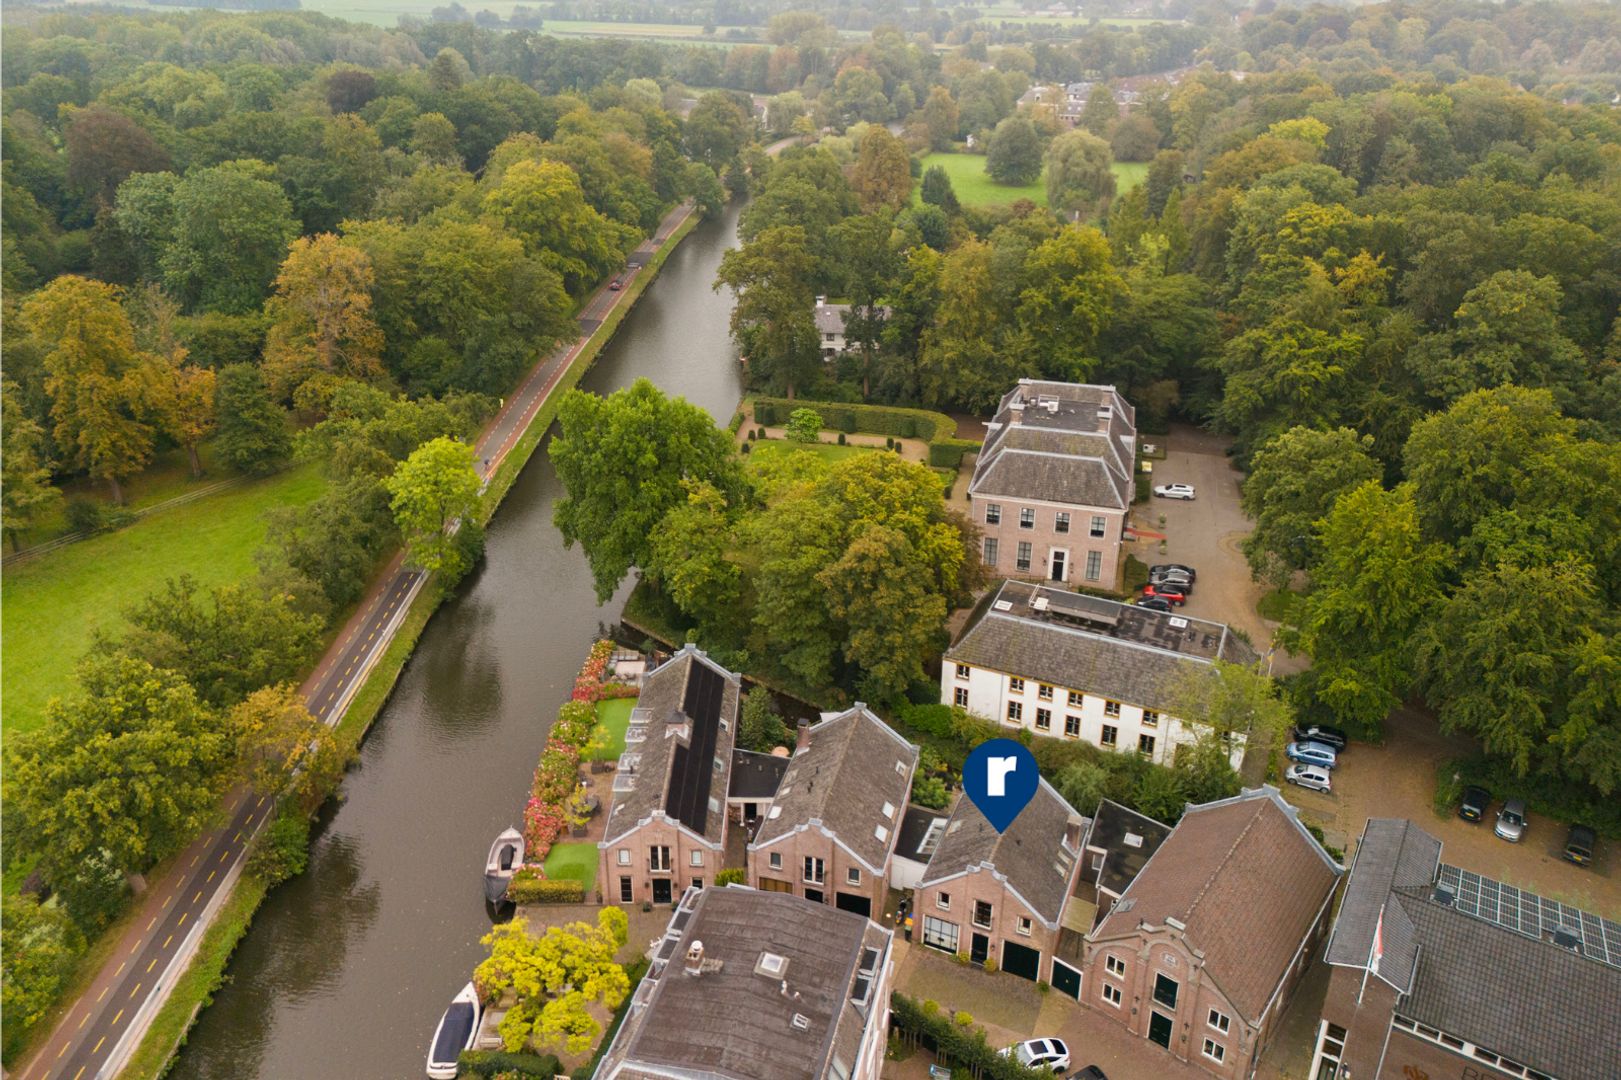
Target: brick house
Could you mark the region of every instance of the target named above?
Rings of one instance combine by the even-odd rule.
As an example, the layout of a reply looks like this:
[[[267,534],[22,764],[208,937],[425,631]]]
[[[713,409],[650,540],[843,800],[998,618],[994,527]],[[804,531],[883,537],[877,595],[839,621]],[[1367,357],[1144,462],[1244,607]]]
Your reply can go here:
[[[867,916],[883,910],[893,854],[918,758],[918,750],[860,703],[843,713],[829,714],[805,731],[747,850],[749,885],[766,891],[787,892]]]
[[[724,669],[690,644],[646,677],[626,734],[626,748],[614,777],[612,802],[599,851],[598,887],[607,902],[668,904],[679,898],[688,886],[710,884],[722,867],[727,825],[726,804],[740,700],[741,677]]]
[[[1085,741],[1108,750],[1139,753],[1157,763],[1171,763],[1177,746],[1196,741],[1200,729],[1175,717],[1178,687],[1188,670],[1210,669],[1215,660],[1247,665],[1257,663],[1255,651],[1224,624],[1147,609],[1033,583],[1008,581],[943,656],[940,700],[1013,729],[1023,728],[1039,735]],[[1241,765],[1246,739],[1236,734],[1230,739],[1229,758],[1235,769]]]
[[[922,945],[952,954],[967,953],[974,964],[993,958],[1002,970],[1033,981],[1052,981],[1054,951],[1078,870],[1080,845],[1087,823],[1043,778],[1029,804],[1000,835],[968,798],[959,799],[917,888],[914,909]]]
[[[655,942],[650,969],[637,988],[623,1022],[594,1074],[600,1080],[647,1080],[678,1077],[707,1080],[879,1080],[884,1062],[894,965],[892,933],[867,919],[797,897],[734,886],[686,891],[663,936]]]
[[[1301,825],[1296,812],[1269,786],[1189,809],[1085,941],[1082,1004],[1187,1061],[1222,1079],[1249,1076],[1279,1025],[1279,1020],[1326,931],[1330,906],[1342,870]]]
[[[1442,1078],[1560,1080],[1621,1075],[1621,925],[1441,862],[1441,843],[1407,820],[1369,818],[1355,850],[1343,898],[1325,954],[1331,973],[1318,1027],[1311,1076],[1325,1080],[1417,1080]]]
[[[1112,387],[1023,380],[1003,398],[990,424],[968,488],[972,519],[982,532],[982,559],[994,575],[1091,584],[1112,589],[1118,580],[1125,517],[1134,497],[1136,438],[1134,410]]]

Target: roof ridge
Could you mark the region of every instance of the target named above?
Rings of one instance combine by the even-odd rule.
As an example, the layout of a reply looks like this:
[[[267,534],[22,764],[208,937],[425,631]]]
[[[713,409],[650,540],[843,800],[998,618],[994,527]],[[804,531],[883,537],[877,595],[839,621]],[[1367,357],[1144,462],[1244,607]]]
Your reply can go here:
[[[1265,805],[1265,800],[1255,800],[1256,807],[1249,820],[1235,837],[1228,850],[1212,870],[1187,908],[1184,914],[1184,921],[1190,923],[1194,913],[1208,891],[1211,884],[1228,864],[1239,846],[1249,834],[1261,817],[1261,806]]]

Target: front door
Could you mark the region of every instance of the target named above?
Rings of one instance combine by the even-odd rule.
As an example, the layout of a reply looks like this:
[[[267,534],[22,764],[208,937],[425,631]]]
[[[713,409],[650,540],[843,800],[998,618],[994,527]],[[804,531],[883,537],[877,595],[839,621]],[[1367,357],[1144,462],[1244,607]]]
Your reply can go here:
[[[986,935],[975,932],[972,936],[970,957],[972,964],[982,964],[988,958],[989,939]]]
[[[1053,549],[1051,553],[1051,581],[1062,582],[1066,580],[1067,558],[1067,551],[1062,549]]]
[[[1075,999],[1079,999],[1081,990],[1081,972],[1055,959],[1052,966],[1052,974],[1051,987]]]
[[[664,878],[657,878],[652,881],[652,895],[654,904],[667,904],[672,902],[671,880]]]
[[[1151,1011],[1148,1035],[1150,1040],[1168,1049],[1173,1028],[1173,1020],[1157,1011]]]

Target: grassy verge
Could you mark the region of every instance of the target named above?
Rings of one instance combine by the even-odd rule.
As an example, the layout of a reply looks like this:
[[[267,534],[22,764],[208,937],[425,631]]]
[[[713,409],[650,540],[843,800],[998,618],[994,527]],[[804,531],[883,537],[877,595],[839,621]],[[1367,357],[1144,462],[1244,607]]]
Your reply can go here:
[[[544,864],[546,879],[572,879],[580,882],[588,897],[594,891],[599,853],[595,842],[563,842],[552,845]]]
[[[599,753],[584,755],[587,760],[613,761],[623,754],[625,747],[625,735],[628,728],[631,714],[636,705],[637,698],[616,698],[599,701],[596,707],[599,728],[606,733],[607,743]]]
[[[1303,595],[1287,588],[1270,591],[1262,595],[1256,604],[1256,610],[1262,617],[1271,621],[1293,626],[1298,620],[1304,599]]]

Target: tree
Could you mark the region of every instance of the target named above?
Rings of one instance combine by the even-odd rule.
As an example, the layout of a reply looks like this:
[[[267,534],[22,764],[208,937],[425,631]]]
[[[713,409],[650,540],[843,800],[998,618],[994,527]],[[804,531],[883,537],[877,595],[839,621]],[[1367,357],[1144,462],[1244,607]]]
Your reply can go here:
[[[732,335],[750,365],[751,381],[775,388],[781,386],[791,400],[797,384],[809,376],[819,358],[813,308],[816,262],[809,248],[806,228],[796,225],[770,227],[723,256],[714,287],[729,286],[737,297],[731,317]]]
[[[74,111],[62,134],[68,157],[67,179],[70,184],[101,206],[111,205],[116,190],[131,174],[163,171],[170,166],[169,155],[144,127],[124,113],[100,104],[92,104]]]
[[[689,484],[708,483],[730,502],[743,490],[743,479],[728,435],[717,428],[707,413],[681,398],[668,398],[648,380],[643,379],[605,398],[574,391],[564,397],[558,412],[559,431],[547,450],[567,493],[554,509],[554,518],[567,546],[580,543],[590,564],[599,602],[607,602],[632,566],[650,566],[652,532],[669,511],[689,499]]]
[[[0,469],[0,526],[9,538],[14,551],[20,549],[20,535],[34,526],[60,498],[60,493],[51,482],[51,473],[44,460],[44,430],[26,415],[18,399],[17,386],[8,379],[0,383]]]
[[[1113,128],[1119,121],[1119,106],[1113,92],[1106,83],[1098,82],[1093,85],[1078,121],[1078,130],[1083,130],[1100,139],[1108,138]]]
[[[1026,287],[1020,292],[1016,316],[1021,336],[1018,350],[1041,373],[1071,381],[1086,381],[1097,367],[1097,337],[1110,318],[1116,299],[1124,292],[1124,284],[1113,268],[1109,244],[1097,229],[1072,225],[1039,245],[1030,255],[1025,269]]]
[[[1294,712],[1289,703],[1279,696],[1274,680],[1256,668],[1217,660],[1209,666],[1186,664],[1172,690],[1172,713],[1182,721],[1198,728],[1201,740],[1207,736],[1220,748],[1221,760],[1225,766],[1235,740],[1242,737],[1246,749],[1269,751],[1281,746],[1294,724]]]
[[[938,152],[949,151],[960,130],[960,116],[957,104],[948,88],[941,86],[933,86],[921,109],[922,116],[927,132],[930,149]]]
[[[1134,110],[1121,119],[1111,135],[1109,145],[1115,160],[1130,162],[1147,162],[1154,158],[1158,150],[1161,137],[1159,130],[1150,117],[1141,110]]]
[[[1363,337],[1351,330],[1327,331],[1284,317],[1228,340],[1218,363],[1225,377],[1221,400],[1214,413],[1219,421],[1238,433],[1241,444],[1257,445],[1293,426],[1327,426],[1338,420],[1345,405],[1346,373],[1358,363],[1364,346]]]
[[[926,406],[960,405],[973,409],[989,408],[1015,383],[1023,366],[1022,358],[1002,346],[999,332],[1007,317],[1006,305],[998,290],[994,253],[990,244],[970,239],[957,246],[940,260],[937,283],[939,301],[932,322],[921,328],[921,349],[917,370],[921,400]]]
[[[232,161],[209,168],[192,170],[174,186],[172,200],[172,239],[158,257],[166,287],[188,307],[242,314],[257,308],[299,228],[289,201],[264,164],[253,161]]]
[[[438,51],[428,69],[429,84],[435,91],[446,93],[460,89],[471,75],[471,70],[464,56],[456,48],[444,47]]]
[[[216,379],[214,410],[218,428],[215,446],[219,458],[227,467],[255,475],[264,475],[278,470],[291,455],[292,445],[285,411],[272,400],[259,369],[253,365],[237,364],[220,369]]]
[[[562,277],[565,287],[576,294],[619,265],[634,231],[609,220],[587,203],[577,174],[568,166],[557,162],[520,160],[509,166],[484,201],[484,208],[524,242],[527,253]]]
[[[924,678],[923,659],[940,635],[949,606],[928,574],[919,572],[924,566],[904,530],[873,524],[853,534],[839,559],[819,572],[818,581],[826,590],[830,613],[848,629],[843,648],[845,660],[858,666],[864,673],[858,691],[878,700],[899,700],[909,687]],[[886,454],[878,460],[894,460]]]
[[[1313,572],[1314,587],[1305,601],[1297,642],[1313,659],[1310,687],[1315,698],[1341,721],[1364,733],[1376,733],[1384,717],[1403,700],[1414,679],[1412,640],[1417,630],[1441,604],[1440,573],[1449,556],[1444,548],[1423,538],[1411,485],[1387,492],[1371,479],[1339,497],[1318,529],[1322,553]]]
[[[884,208],[900,210],[909,203],[911,191],[911,160],[904,143],[881,125],[869,125],[861,141],[857,159],[853,167],[850,184],[860,200],[863,210],[871,212]]]
[[[1013,186],[1022,186],[1034,183],[1040,176],[1043,164],[1041,141],[1030,121],[1022,116],[1012,116],[999,121],[988,143],[985,171],[997,183]]]
[[[11,842],[40,856],[40,865],[51,882],[61,885],[88,861],[103,855],[120,872],[139,872],[184,845],[204,828],[217,809],[236,757],[228,731],[178,673],[162,670],[127,655],[87,659],[79,674],[81,692],[69,698],[54,698],[47,706],[47,720],[39,729],[10,738],[6,750]]]
[[[288,797],[301,809],[327,793],[345,770],[345,755],[330,727],[313,717],[291,683],[260,688],[242,700],[230,712],[226,721],[237,739],[240,765],[247,782],[255,792],[275,798]]]
[[[1108,770],[1096,762],[1081,760],[1062,769],[1055,778],[1054,785],[1062,797],[1081,814],[1090,816],[1094,814],[1101,800],[1108,796],[1110,775]]]
[[[776,711],[769,691],[757,685],[745,695],[738,731],[737,743],[741,748],[758,753],[769,753],[778,746],[792,747],[796,735]]]
[[[73,973],[75,962],[83,949],[83,938],[60,906],[43,904],[32,896],[14,895],[8,891],[3,897],[3,916],[6,932],[0,939],[0,967],[3,971],[3,992],[0,1002],[7,1016],[7,1053],[15,1049],[21,1033],[28,1031],[45,1016]]]
[[[270,323],[266,337],[264,369],[271,391],[278,399],[288,399],[309,377],[321,373],[366,380],[382,375],[381,352],[384,338],[372,315],[373,269],[368,254],[327,232],[313,237],[301,237],[293,242],[275,280],[275,292],[264,308]]]
[[[1049,206],[1056,212],[1090,216],[1115,195],[1116,185],[1109,145],[1100,138],[1078,128],[1055,137],[1045,154],[1046,186]]]
[[[361,598],[370,582],[377,557],[397,535],[388,505],[390,496],[377,477],[360,473],[332,486],[327,493],[306,507],[272,510],[266,544],[259,554],[262,574],[273,581],[289,573],[314,583],[333,609],[341,609]]]
[[[357,113],[377,96],[376,78],[371,72],[361,69],[350,68],[334,71],[327,77],[325,97],[328,105],[333,114]]]
[[[442,113],[431,112],[420,115],[413,121],[410,149],[413,154],[431,163],[459,168],[464,164],[456,140],[457,135],[455,127]]]
[[[1382,475],[1381,465],[1371,456],[1373,440],[1344,427],[1328,431],[1297,426],[1270,441],[1255,452],[1242,494],[1243,509],[1257,524],[1242,544],[1255,577],[1282,586],[1292,570],[1312,568],[1320,551],[1316,530],[1340,495]]]
[[[168,435],[187,450],[192,478],[202,477],[202,466],[198,451],[198,444],[215,430],[216,373],[209,368],[179,363],[168,365],[166,374],[171,382],[164,393],[163,425]]]
[[[818,441],[823,425],[822,417],[816,410],[807,408],[797,408],[791,413],[785,429],[787,437],[792,441],[804,443],[814,443]]]
[[[709,91],[701,96],[685,122],[685,140],[690,155],[718,173],[735,158],[750,136],[753,121],[732,96],[724,91]]]
[[[383,483],[392,497],[390,505],[400,532],[410,546],[409,564],[430,573],[444,571],[453,578],[464,568],[458,565],[459,548],[446,531],[452,523],[468,517],[477,505],[481,486],[476,452],[471,445],[443,435],[419,446]]]
[[[728,642],[737,636],[735,606],[741,594],[742,570],[727,557],[727,548],[734,542],[737,515],[728,508],[725,495],[710,482],[688,481],[685,502],[672,507],[652,529],[646,576],[682,611],[697,621],[700,640]]]
[[[921,188],[921,199],[926,204],[936,206],[949,214],[961,209],[949,175],[941,165],[930,166],[924,173]]]
[[[601,1025],[587,1010],[594,1003],[612,1013],[630,991],[625,970],[613,960],[615,954],[627,939],[627,917],[621,909],[609,905],[599,911],[596,926],[581,922],[549,927],[541,937],[530,935],[520,920],[497,926],[480,941],[490,949],[490,955],[475,968],[474,982],[483,998],[491,1001],[510,991],[517,1001],[499,1027],[507,1050],[516,1051],[532,1040],[538,1045],[557,1045],[570,1055],[583,1054],[601,1033]]]
[[[19,313],[24,326],[47,347],[45,389],[51,398],[55,442],[72,466],[87,470],[94,477],[108,482],[115,502],[122,502],[121,478],[138,470],[150,459],[154,434],[151,422],[153,398],[161,377],[152,357],[137,352],[132,328],[116,287],[66,274],[26,300]]]

